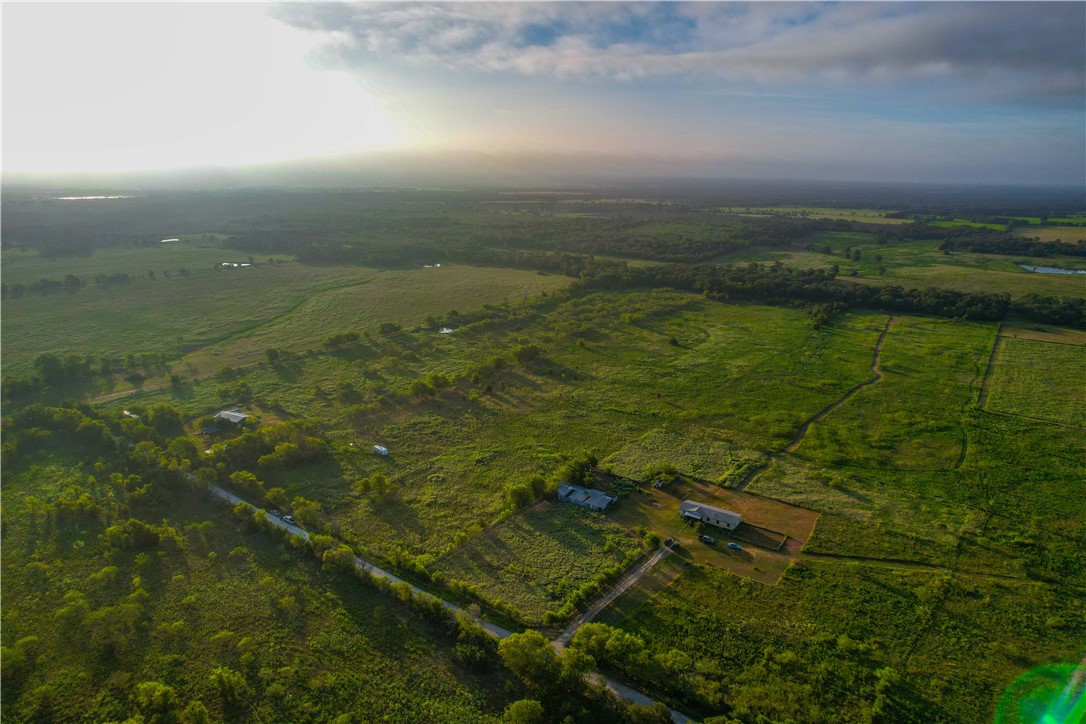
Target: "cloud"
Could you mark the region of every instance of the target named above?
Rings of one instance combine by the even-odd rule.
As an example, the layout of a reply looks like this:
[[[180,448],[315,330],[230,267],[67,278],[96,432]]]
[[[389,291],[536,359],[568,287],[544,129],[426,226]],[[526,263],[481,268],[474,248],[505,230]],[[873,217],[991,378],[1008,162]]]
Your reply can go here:
[[[814,83],[832,88],[851,85],[959,88],[974,99],[997,101],[1071,100],[1080,103],[1086,89],[1086,63],[1082,49],[1086,40],[1086,6],[1081,3],[964,2],[927,4],[847,3],[834,4],[740,3],[616,3],[288,4],[275,7],[274,16],[295,27],[317,32],[324,38],[316,60],[330,67],[358,69],[389,67],[568,78],[616,80],[691,77],[765,86]]]

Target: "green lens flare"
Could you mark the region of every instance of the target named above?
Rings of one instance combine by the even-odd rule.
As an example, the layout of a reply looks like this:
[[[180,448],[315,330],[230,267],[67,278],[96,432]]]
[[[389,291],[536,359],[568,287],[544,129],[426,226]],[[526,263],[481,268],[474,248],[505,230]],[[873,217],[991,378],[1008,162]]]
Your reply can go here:
[[[1042,666],[1023,673],[1007,689],[999,701],[994,720],[996,724],[1083,724],[1086,720],[1086,664],[1085,660],[1082,664],[1057,664]]]

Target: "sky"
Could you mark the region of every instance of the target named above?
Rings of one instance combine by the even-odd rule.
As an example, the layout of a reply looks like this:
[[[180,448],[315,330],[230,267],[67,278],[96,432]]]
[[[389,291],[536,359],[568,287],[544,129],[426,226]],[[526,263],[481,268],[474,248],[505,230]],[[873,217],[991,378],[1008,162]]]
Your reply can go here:
[[[1086,4],[1077,2],[813,3],[402,3],[346,4],[330,3],[7,3],[3,4],[3,168],[6,178],[23,173],[50,174],[265,165],[304,159],[430,158],[479,159],[580,173],[929,182],[1086,185]]]

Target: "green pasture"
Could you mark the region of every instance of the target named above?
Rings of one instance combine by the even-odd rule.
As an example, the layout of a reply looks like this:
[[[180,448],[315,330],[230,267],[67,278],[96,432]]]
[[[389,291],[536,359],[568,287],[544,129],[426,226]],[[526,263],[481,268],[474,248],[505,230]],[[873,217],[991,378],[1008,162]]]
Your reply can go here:
[[[985,409],[991,411],[1060,423],[1081,428],[1086,425],[1086,347],[1023,339],[1003,338],[1001,342],[994,363]]]
[[[514,606],[525,614],[527,621],[538,623],[546,611],[558,609],[579,588],[598,579],[607,568],[627,564],[641,552],[640,539],[614,521],[605,513],[592,512],[567,503],[547,502],[504,519],[437,561],[432,568],[446,579],[461,580],[477,588],[486,598]]]
[[[719,685],[720,698],[740,720],[861,721],[877,712],[890,721],[989,721],[1000,693],[1022,670],[1055,661],[1077,662],[1086,631],[1084,601],[1075,592],[1026,581],[993,581],[967,574],[808,560],[793,564],[777,586],[764,586],[710,567],[690,566],[673,582],[636,608],[620,625],[659,652],[676,651],[689,658],[691,667]]]
[[[894,284],[909,288],[946,288],[966,292],[1009,293],[1016,297],[1032,293],[1056,296],[1083,296],[1082,280],[1073,276],[1040,274],[1021,269],[1020,264],[1082,269],[1082,259],[1066,257],[1035,258],[965,252],[944,252],[937,249],[939,242],[934,240],[878,245],[873,235],[861,232],[823,232],[814,235],[810,241],[818,248],[829,245],[831,254],[809,250],[740,252],[722,260],[731,263],[750,261],[778,261],[795,268],[828,268],[838,265],[838,279],[876,285]],[[861,253],[859,261],[842,256],[846,247]]]
[[[964,434],[961,421],[967,407],[975,402],[995,333],[995,325],[915,317],[900,317],[892,324],[884,341],[879,366],[883,379],[867,387],[811,427],[794,453],[803,459],[829,464],[888,470],[945,470],[954,468],[963,452]]]
[[[239,403],[260,414],[320,420],[334,451],[333,460],[311,470],[307,466],[275,478],[290,494],[319,499],[350,539],[378,555],[439,555],[489,525],[507,506],[505,491],[537,474],[549,479],[567,457],[590,453],[622,473],[641,476],[646,465],[669,462],[696,476],[727,482],[740,478],[768,450],[783,448],[804,421],[868,376],[871,354],[886,317],[876,313],[850,313],[815,331],[802,311],[753,305],[711,303],[696,295],[659,291],[598,293],[554,303],[520,321],[468,325],[447,336],[424,330],[369,337],[350,347],[246,368],[235,378],[216,376],[108,404],[121,407],[169,399],[194,417]],[[475,366],[524,342],[539,346],[540,358],[527,364],[511,364],[473,380]],[[461,379],[454,387],[433,395],[412,396],[409,383],[434,372]],[[357,496],[351,483],[380,471],[394,480],[388,498]],[[374,442],[387,446],[393,454],[383,459],[369,452]],[[361,417],[351,417],[346,411],[360,402],[369,406]]]
[[[89,257],[39,263],[32,274],[20,277],[19,264],[5,265],[3,278],[10,288],[14,278],[61,278],[68,272],[82,277],[89,285],[76,293],[32,294],[5,300],[3,335],[5,374],[29,373],[33,358],[44,351],[124,357],[127,353],[165,353],[173,359],[187,352],[191,363],[201,371],[254,360],[268,345],[296,351],[315,345],[332,332],[375,328],[384,321],[414,325],[429,315],[521,298],[567,285],[566,278],[525,271],[448,265],[435,269],[382,271],[360,266],[319,266],[257,258],[255,267],[222,268],[220,260],[246,260],[238,253],[180,242],[147,249],[103,250]],[[99,288],[92,281],[94,274],[120,272],[138,276],[128,285]],[[166,256],[170,266],[187,264],[191,274],[162,276]],[[148,278],[147,269],[156,269],[156,279]]]
[[[893,211],[888,209],[845,208],[779,206],[764,208],[730,207],[722,207],[720,210],[726,213],[757,217],[774,216],[786,216],[819,219],[830,219],[885,224],[896,224],[911,223],[911,219],[886,218],[885,214]]]
[[[694,429],[669,429],[661,428],[652,431],[612,455],[604,461],[616,474],[638,480],[644,480],[646,469],[665,461],[675,466],[678,471],[697,478],[707,479],[725,486],[733,485],[739,482],[755,467],[764,462],[764,455],[755,451],[740,449],[721,437],[721,431],[704,430]]]

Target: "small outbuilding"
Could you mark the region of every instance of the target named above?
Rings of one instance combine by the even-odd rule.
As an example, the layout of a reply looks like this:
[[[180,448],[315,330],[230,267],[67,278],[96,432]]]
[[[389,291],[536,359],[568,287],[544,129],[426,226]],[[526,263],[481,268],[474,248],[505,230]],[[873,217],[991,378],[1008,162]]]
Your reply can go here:
[[[377,454],[381,456],[388,456],[389,452],[388,448],[380,445],[373,445],[373,451]]]
[[[218,420],[224,420],[236,424],[242,424],[250,416],[241,412],[239,408],[234,408],[236,409],[227,411],[226,410],[216,413],[213,417]]]
[[[569,502],[594,511],[602,511],[618,499],[617,498],[595,489],[587,488],[566,483],[559,485],[557,496],[559,501]]]
[[[703,523],[728,530],[734,530],[741,522],[741,515],[737,513],[687,499],[680,504],[679,514],[684,520]]]

